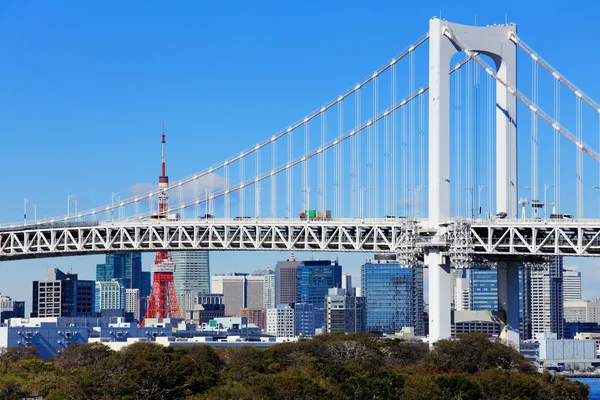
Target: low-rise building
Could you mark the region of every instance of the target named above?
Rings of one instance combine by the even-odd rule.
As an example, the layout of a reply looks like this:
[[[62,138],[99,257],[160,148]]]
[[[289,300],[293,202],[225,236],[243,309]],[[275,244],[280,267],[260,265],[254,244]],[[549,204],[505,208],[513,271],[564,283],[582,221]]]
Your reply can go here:
[[[592,340],[595,342],[596,346],[596,355],[600,355],[600,332],[595,333],[591,332],[579,332],[581,333],[577,333],[574,337],[574,340]]]
[[[70,345],[86,343],[92,338],[97,338],[106,341],[125,341],[129,338],[136,338],[151,341],[160,336],[172,336],[171,324],[167,324],[161,327],[155,327],[147,326],[141,329],[137,323],[126,323],[122,317],[116,318],[79,318],[45,317],[43,318],[10,318],[6,324],[0,325],[0,350],[18,347],[34,347],[42,359],[49,360],[66,349]]]
[[[262,331],[266,331],[266,309],[262,308],[242,308],[240,311],[242,317],[246,317],[249,324],[253,324],[260,328]]]

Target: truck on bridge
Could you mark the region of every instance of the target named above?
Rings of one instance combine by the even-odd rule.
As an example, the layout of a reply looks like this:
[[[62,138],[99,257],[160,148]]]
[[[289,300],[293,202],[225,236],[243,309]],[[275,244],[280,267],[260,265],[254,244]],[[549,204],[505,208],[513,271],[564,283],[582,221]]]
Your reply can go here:
[[[300,219],[303,220],[318,220],[322,221],[326,220],[330,220],[332,219],[331,214],[331,210],[305,210],[299,214]]]

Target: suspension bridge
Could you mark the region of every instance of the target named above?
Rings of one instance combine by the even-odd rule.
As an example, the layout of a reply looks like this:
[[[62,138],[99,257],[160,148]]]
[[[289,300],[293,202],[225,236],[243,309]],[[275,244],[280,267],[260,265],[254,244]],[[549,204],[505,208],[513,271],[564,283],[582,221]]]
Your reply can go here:
[[[461,25],[432,18],[428,33],[380,68],[318,110],[254,146],[216,165],[166,186],[100,207],[42,220],[26,221],[0,226],[0,260],[141,251],[145,252],[207,250],[395,252],[404,265],[421,265],[429,267],[430,340],[450,337],[450,269],[498,265],[499,306],[506,316],[505,339],[519,344],[518,265],[545,263],[550,256],[600,256],[600,220],[585,218],[584,199],[598,205],[595,189],[600,191],[600,106],[553,67],[519,37],[513,24],[480,27]],[[168,209],[159,207],[165,196],[169,198]],[[584,166],[590,183],[584,186]]]

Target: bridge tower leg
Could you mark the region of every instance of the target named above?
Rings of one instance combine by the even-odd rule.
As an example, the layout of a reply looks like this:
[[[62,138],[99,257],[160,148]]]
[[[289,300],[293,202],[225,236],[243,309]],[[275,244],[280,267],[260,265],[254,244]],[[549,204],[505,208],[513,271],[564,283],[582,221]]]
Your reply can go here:
[[[439,253],[431,253],[424,258],[429,267],[429,333],[430,345],[441,339],[449,338],[451,334],[451,286],[452,280],[450,270],[450,265],[446,257]]]
[[[448,75],[452,56],[461,50],[445,35],[447,31],[469,50],[487,55],[492,58],[498,71],[498,76],[512,85],[516,85],[516,45],[510,40],[512,33],[516,31],[516,26],[475,27],[456,24],[434,18],[430,20],[429,39],[429,152],[428,156],[429,166],[428,184],[429,192],[428,227],[437,229],[435,240],[442,242],[445,229],[442,225],[450,218],[450,136],[450,79]],[[496,187],[498,212],[503,211],[510,217],[517,217],[516,179],[516,131],[514,124],[516,113],[516,105],[514,97],[506,93],[506,89],[497,82],[496,166],[497,172]],[[430,343],[449,337],[451,332],[450,302],[449,264],[441,249],[431,249],[425,256],[425,263],[429,268],[429,286]]]
[[[498,303],[499,311],[503,311],[505,315],[504,324],[500,337],[506,343],[514,346],[519,350],[520,340],[520,315],[519,292],[519,268],[518,263],[512,262],[499,262],[497,271],[498,275]]]

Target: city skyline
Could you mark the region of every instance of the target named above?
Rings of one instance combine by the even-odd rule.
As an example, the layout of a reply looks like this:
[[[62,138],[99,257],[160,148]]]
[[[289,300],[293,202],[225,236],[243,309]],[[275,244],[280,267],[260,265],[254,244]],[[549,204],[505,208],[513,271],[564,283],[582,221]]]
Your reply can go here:
[[[102,108],[96,103],[87,103],[75,108],[90,118],[67,116],[58,106],[71,109],[73,100],[82,94],[76,90],[81,82],[94,83],[83,73],[74,73],[69,64],[80,65],[63,51],[81,44],[78,32],[101,48],[103,56],[110,56],[112,51],[125,60],[123,67],[115,70],[122,81],[138,64],[138,59],[126,57],[123,47],[108,48],[115,42],[110,30],[88,14],[94,9],[83,6],[70,11],[56,19],[56,23],[72,21],[72,17],[83,15],[91,18],[92,26],[67,25],[63,29],[40,20],[39,29],[52,32],[43,46],[26,33],[12,44],[6,43],[6,53],[14,59],[35,65],[35,56],[18,49],[32,43],[35,49],[45,48],[59,50],[63,56],[42,71],[25,69],[21,74],[14,71],[22,64],[8,63],[2,67],[8,75],[20,77],[6,92],[40,95],[38,102],[23,107],[24,97],[0,99],[13,118],[4,126],[9,133],[6,148],[31,148],[47,168],[48,175],[25,167],[26,180],[16,174],[7,177],[7,184],[16,189],[9,192],[0,220],[6,222],[18,219],[24,197],[36,197],[38,217],[64,213],[68,195],[75,192],[80,208],[108,202],[108,194],[119,191],[124,198],[130,186],[155,180],[157,151],[150,137],[158,130],[158,124],[166,119],[170,142],[170,160],[192,160],[199,145],[210,146],[211,150],[205,154],[206,159],[192,168],[184,162],[170,162],[171,176],[183,176],[227,157],[239,150],[222,144],[221,137],[232,132],[244,131],[247,137],[240,136],[240,148],[246,148],[314,109],[319,104],[343,91],[349,82],[367,74],[405,45],[406,38],[416,37],[426,29],[426,20],[433,15],[438,15],[441,7],[443,18],[471,24],[475,15],[479,24],[504,22],[505,16],[519,25],[519,32],[538,48],[566,75],[576,77],[587,84],[586,91],[593,95],[598,89],[585,68],[559,59],[542,32],[537,32],[535,21],[541,18],[564,27],[565,20],[544,10],[512,7],[517,3],[506,2],[505,9],[492,8],[472,1],[468,15],[462,10],[449,10],[439,2],[422,11],[417,7],[390,8],[389,13],[350,7],[342,11],[343,16],[335,17],[340,10],[325,7],[325,16],[310,15],[303,10],[293,10],[292,18],[252,33],[252,37],[244,37],[243,43],[236,43],[245,24],[226,35],[214,23],[204,29],[213,34],[220,34],[220,47],[207,46],[214,64],[205,68],[219,70],[231,61],[229,51],[240,48],[263,55],[253,60],[246,76],[242,70],[228,85],[229,90],[236,91],[243,87],[242,93],[268,93],[252,103],[260,109],[250,110],[242,103],[232,104],[229,96],[214,98],[218,86],[204,81],[193,88],[198,89],[205,85],[203,93],[213,93],[214,107],[205,99],[197,99],[194,92],[180,90],[185,101],[195,101],[194,106],[171,103],[160,100],[182,81],[156,71],[161,64],[148,71],[169,84],[159,85],[150,101],[117,126],[113,121],[126,116],[118,109],[124,105],[117,101],[108,108],[115,95],[102,90],[101,86],[111,82],[103,68],[110,68],[102,57],[97,68],[91,68],[84,56],[80,62],[93,73],[98,82],[91,85],[92,93],[98,93]],[[318,83],[319,92],[304,93],[300,90],[305,84],[269,85],[261,91],[255,86],[243,86],[240,82],[251,82],[253,77],[263,77],[262,82],[272,73],[270,68],[260,76],[265,61],[274,63],[272,53],[290,54],[284,50],[293,46],[308,52],[312,47],[311,37],[326,37],[328,19],[352,16],[363,17],[365,13],[385,19],[394,14],[403,20],[392,24],[370,24],[374,29],[353,33],[349,27],[343,28],[344,42],[333,50],[326,46],[300,65],[283,62],[285,73],[303,77],[304,82],[316,80],[320,75],[327,74],[326,84]],[[0,292],[18,298],[30,299],[30,277],[42,277],[48,268],[57,267],[67,271],[73,265],[73,272],[91,280],[93,265],[101,261],[96,256],[0,263],[0,272],[11,278],[0,282]],[[79,137],[78,132],[87,132],[91,137],[83,140],[84,146],[97,144],[99,134],[106,142],[124,144],[111,148],[111,157],[125,160],[134,146],[138,154],[151,155],[142,157],[123,174],[121,164],[102,163],[104,170],[88,175],[90,168],[70,171],[69,180],[49,183],[48,177],[60,174],[49,160],[55,160],[57,152],[49,152],[45,136],[52,137],[75,165],[98,162],[94,155],[84,151],[74,138]],[[249,259],[251,266],[242,268],[239,272],[249,272],[256,268],[274,264],[284,253],[266,253],[214,253],[214,273],[227,273],[237,269],[230,267]],[[567,259],[566,264],[580,264],[584,280],[583,297],[589,299],[600,296],[593,283],[600,279],[599,261],[592,259]],[[289,10],[283,8],[261,12],[245,9],[233,12],[232,21],[259,24]],[[310,253],[320,258],[345,257],[341,262],[358,282],[360,264],[372,255],[366,254],[346,255],[331,253]],[[226,124],[220,111],[238,105],[251,131],[239,129],[243,126]],[[27,6],[14,6],[6,11],[29,17],[32,24],[44,15],[55,15],[51,7],[39,15]],[[53,105],[47,96],[53,85],[60,82],[68,89],[56,106],[45,110],[44,106]],[[341,57],[351,57],[353,66],[341,74],[330,65]],[[148,93],[146,81],[131,82],[128,100],[140,98],[130,93]],[[560,39],[573,42],[569,51],[578,52],[581,34],[574,41],[569,28]],[[128,34],[133,34],[126,26],[127,16],[115,19],[113,26]],[[575,9],[569,10],[576,18],[566,19],[567,24],[591,18]],[[155,50],[148,41],[135,55],[142,59]],[[39,72],[41,78],[21,92],[23,80]],[[286,99],[288,92],[304,94],[278,106],[271,98]],[[181,78],[194,81],[201,72],[186,68]],[[24,118],[32,109],[44,111],[37,122]],[[168,53],[175,58],[186,58],[184,45]],[[199,103],[214,113],[194,118]],[[8,16],[3,28],[12,33],[19,32]],[[315,32],[305,32],[306,19],[317,22]],[[355,59],[356,48],[346,44],[351,42],[370,57]],[[19,163],[9,151],[5,161],[10,164]],[[255,22],[247,22],[245,12],[254,12]],[[76,187],[88,180],[95,182],[94,187]],[[107,115],[91,113],[94,108],[107,110]],[[276,38],[273,33],[288,32],[284,39]],[[177,16],[188,22],[182,12],[169,10]],[[159,32],[155,32],[148,40],[158,40]],[[174,19],[165,18],[165,23],[172,27]],[[83,53],[91,60],[99,60],[90,53]],[[152,26],[140,22],[141,27],[151,30]],[[100,8],[98,18],[109,10]],[[578,23],[577,28],[587,29],[585,24]],[[146,117],[160,115],[160,121]],[[217,7],[204,12],[223,11]],[[59,39],[67,39],[66,44],[60,45]],[[147,11],[152,14],[160,12],[156,9]],[[315,67],[315,59],[323,62]],[[125,15],[134,10],[125,8]],[[303,70],[308,71],[306,75],[299,75]],[[144,262],[147,270],[150,263]],[[194,63],[199,60],[191,56]]]

